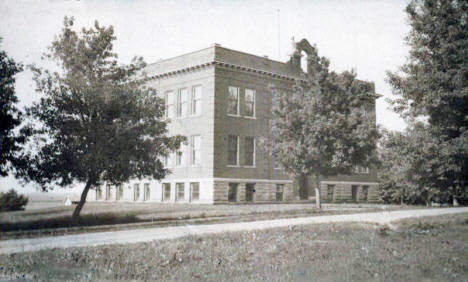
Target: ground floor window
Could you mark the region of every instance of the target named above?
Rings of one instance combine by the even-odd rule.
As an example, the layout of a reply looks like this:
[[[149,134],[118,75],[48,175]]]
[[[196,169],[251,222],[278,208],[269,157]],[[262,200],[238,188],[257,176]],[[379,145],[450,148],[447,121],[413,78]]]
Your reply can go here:
[[[284,184],[276,184],[276,189],[275,198],[276,202],[283,202],[284,194]]]
[[[368,200],[369,186],[363,186],[362,189],[363,201],[367,202]]]
[[[334,199],[333,200],[334,190],[334,185],[327,185],[327,197],[328,201],[333,201]]]
[[[96,200],[101,200],[102,198],[102,188],[100,185],[98,188],[97,186],[97,191]]]
[[[185,184],[183,183],[176,183],[176,193],[177,197],[176,201],[183,201],[185,197]]]
[[[106,196],[105,200],[109,200],[110,199],[110,195],[111,185],[106,185]]]
[[[144,189],[144,200],[147,201],[150,199],[150,185],[149,183],[145,183],[144,186],[145,186]]]
[[[353,185],[351,188],[352,200],[353,202],[357,202],[357,195],[358,187],[357,185]]]
[[[140,197],[140,185],[138,184],[134,184],[134,201],[138,201]]]
[[[169,183],[164,183],[162,184],[163,186],[163,201],[169,201],[171,197],[171,184]]]
[[[255,183],[246,183],[246,202],[253,202],[254,200],[255,187]]]
[[[228,201],[231,202],[237,202],[238,187],[238,183],[229,183],[228,196]]]
[[[122,184],[115,187],[117,188],[116,199],[117,201],[122,199],[123,197],[123,186]]]
[[[199,201],[199,182],[192,182],[191,184],[190,182],[191,194],[191,201],[194,202]]]

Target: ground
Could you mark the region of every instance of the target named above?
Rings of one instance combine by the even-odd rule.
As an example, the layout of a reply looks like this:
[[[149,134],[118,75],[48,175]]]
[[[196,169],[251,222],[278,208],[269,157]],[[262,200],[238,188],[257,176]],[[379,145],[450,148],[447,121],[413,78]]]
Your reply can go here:
[[[275,228],[261,231],[248,231],[202,236],[193,236],[177,239],[134,244],[62,249],[50,249],[34,252],[4,255],[1,268],[3,280],[15,276],[45,281],[82,280],[100,281],[106,280],[217,281],[419,281],[468,281],[468,213],[464,214],[406,220],[397,223],[394,230],[378,225],[345,223],[309,225],[298,227]]]

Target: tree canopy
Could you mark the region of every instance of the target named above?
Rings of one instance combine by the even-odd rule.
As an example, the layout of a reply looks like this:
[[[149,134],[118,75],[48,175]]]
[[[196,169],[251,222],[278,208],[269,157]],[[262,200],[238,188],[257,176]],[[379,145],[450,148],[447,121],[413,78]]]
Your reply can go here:
[[[300,79],[296,80],[292,93],[280,92],[275,92],[273,107],[273,123],[272,130],[274,135],[273,148],[273,153],[277,161],[284,170],[297,177],[301,175],[316,176],[316,192],[317,206],[321,207],[320,181],[325,177],[334,176],[338,174],[351,174],[356,165],[369,166],[377,161],[375,151],[379,132],[375,122],[373,111],[367,111],[366,106],[372,105],[374,90],[372,84],[358,81],[354,72],[346,72],[339,74],[329,71],[329,60],[323,57],[318,57],[316,48],[308,58],[308,72]]]
[[[26,179],[36,181],[46,191],[53,184],[65,187],[75,182],[86,183],[81,198],[72,218],[77,220],[90,188],[96,187],[105,182],[118,185],[133,178],[148,178],[161,179],[171,171],[164,168],[160,159],[178,149],[185,136],[167,136],[166,122],[163,118],[164,102],[156,95],[155,90],[144,86],[145,78],[143,71],[146,65],[142,58],[135,57],[129,65],[118,65],[117,54],[113,53],[114,30],[112,26],[102,28],[97,21],[92,29],[82,29],[79,33],[73,30],[73,18],[65,17],[63,31],[53,42],[46,57],[56,62],[61,70],[53,72],[32,66],[38,90],[44,95],[39,102],[27,110],[36,123],[37,148],[31,151],[30,166]]]
[[[0,146],[0,176],[7,176],[9,172],[12,168],[21,164],[22,160],[17,153],[21,150],[21,145],[25,143],[26,139],[24,133],[15,132],[15,129],[18,128],[21,123],[23,118],[22,113],[17,107],[18,99],[15,92],[15,87],[16,75],[23,70],[22,65],[17,63],[11,58],[9,58],[6,52],[0,49],[0,95],[1,99],[0,110],[1,148]],[[0,37],[0,45],[2,39]]]
[[[465,1],[449,0],[412,0],[406,9],[412,30],[406,38],[407,43],[411,49],[407,63],[401,67],[399,73],[388,73],[388,80],[393,88],[396,98],[392,100],[392,108],[403,117],[408,119],[421,118],[426,121],[428,131],[430,135],[431,142],[437,142],[438,154],[433,156],[431,152],[421,151],[421,157],[437,158],[438,164],[437,175],[440,179],[438,189],[445,191],[452,191],[451,197],[466,197],[468,173],[468,5]],[[408,134],[415,133],[409,130]]]

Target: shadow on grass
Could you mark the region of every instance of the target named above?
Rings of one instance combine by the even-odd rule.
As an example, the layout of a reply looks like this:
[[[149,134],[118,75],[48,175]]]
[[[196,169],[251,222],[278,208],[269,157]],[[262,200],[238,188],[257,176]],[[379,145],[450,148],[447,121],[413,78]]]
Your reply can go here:
[[[106,225],[123,224],[143,222],[147,222],[148,220],[139,218],[135,215],[121,215],[113,213],[104,213],[100,214],[91,214],[81,215],[79,222],[73,223],[70,216],[64,216],[48,219],[44,219],[12,223],[3,223],[1,228],[3,232],[18,231],[30,231],[44,229],[64,228],[75,227],[82,227]]]

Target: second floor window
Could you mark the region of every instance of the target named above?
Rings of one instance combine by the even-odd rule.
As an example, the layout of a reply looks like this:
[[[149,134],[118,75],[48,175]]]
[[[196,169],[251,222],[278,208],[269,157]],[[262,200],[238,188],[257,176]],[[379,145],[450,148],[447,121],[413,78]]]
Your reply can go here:
[[[201,164],[201,136],[192,136],[191,145],[191,152],[192,150],[191,157],[191,164],[196,166]]]
[[[187,110],[188,100],[187,89],[185,88],[181,89],[179,89],[178,94],[178,100],[177,113],[177,117],[186,117],[187,115]]]
[[[195,116],[200,115],[201,115],[202,107],[202,90],[201,86],[194,86],[192,90],[192,106],[191,115]]]
[[[229,86],[228,108],[228,114],[231,115],[239,115],[239,87]]]
[[[245,116],[248,117],[255,117],[255,90],[247,89],[245,91]]]
[[[174,95],[172,91],[165,93],[165,118],[171,118],[173,117],[174,109]]]
[[[236,136],[228,136],[228,165],[234,165],[234,166],[238,165],[238,137]]]
[[[184,144],[181,144],[180,148],[176,154],[176,166],[185,166],[186,164],[186,147],[188,147]]]

